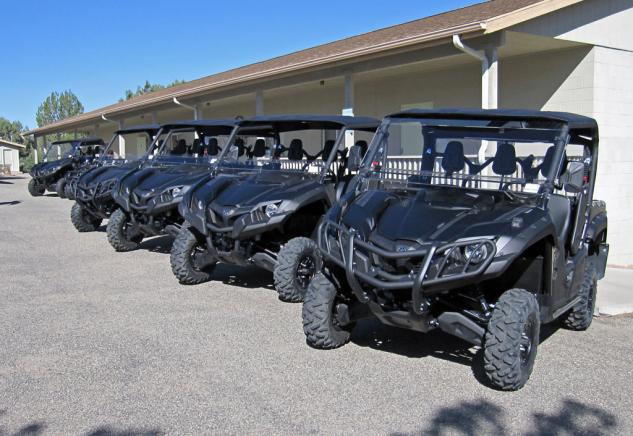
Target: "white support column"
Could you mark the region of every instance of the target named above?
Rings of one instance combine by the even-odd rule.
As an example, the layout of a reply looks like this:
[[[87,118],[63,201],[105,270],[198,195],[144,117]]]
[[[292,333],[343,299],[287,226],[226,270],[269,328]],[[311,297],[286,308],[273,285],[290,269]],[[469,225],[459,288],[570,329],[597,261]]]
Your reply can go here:
[[[260,116],[264,115],[264,97],[262,89],[255,92],[255,114],[256,116]]]
[[[498,57],[498,51],[496,47],[485,49],[485,55],[487,59],[488,66],[486,74],[482,78],[482,85],[485,78],[487,85],[487,109],[494,109],[498,108],[498,64],[499,66]]]
[[[121,158],[125,158],[126,153],[125,152],[126,144],[125,142],[125,138],[121,135],[120,134],[118,138],[119,144],[119,151],[118,153]],[[119,130],[124,128],[125,120],[121,118],[118,122],[118,128]]]
[[[352,74],[347,74],[344,78],[344,103],[342,111],[342,115],[349,116],[354,116],[354,82]],[[345,147],[348,148],[352,147],[355,143],[354,131],[347,131],[345,138]]]

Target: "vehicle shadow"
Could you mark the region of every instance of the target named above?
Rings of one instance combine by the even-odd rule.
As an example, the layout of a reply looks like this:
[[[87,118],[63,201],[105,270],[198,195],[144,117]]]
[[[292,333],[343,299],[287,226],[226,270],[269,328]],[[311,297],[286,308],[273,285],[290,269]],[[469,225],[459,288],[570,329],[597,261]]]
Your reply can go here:
[[[550,414],[542,413],[533,413],[531,429],[520,433],[515,429],[508,429],[506,423],[506,411],[500,406],[488,400],[482,399],[467,401],[462,401],[455,405],[444,407],[437,411],[426,428],[413,434],[428,435],[460,434],[472,436],[484,434],[506,435],[517,434],[532,436],[583,434],[598,436],[613,434],[617,426],[617,420],[615,416],[600,407],[588,405],[573,399],[568,398],[563,400],[559,410]],[[397,432],[391,435],[403,435]]]
[[[21,203],[21,201],[15,200],[14,201],[0,202],[0,206],[5,206],[7,205],[11,206],[12,205],[16,205]]]
[[[273,278],[271,273],[263,269],[253,266],[242,266],[219,263],[216,267],[212,275],[211,281],[220,281],[225,284],[249,289],[260,288],[264,288],[274,290]]]
[[[439,330],[424,333],[388,326],[375,319],[366,319],[359,322],[352,333],[351,342],[362,347],[368,347],[373,349],[396,354],[411,358],[436,358],[470,367],[475,379],[484,386],[496,390],[497,388],[491,384],[484,371],[483,349]],[[556,322],[541,327],[540,344],[544,342],[561,328]]]

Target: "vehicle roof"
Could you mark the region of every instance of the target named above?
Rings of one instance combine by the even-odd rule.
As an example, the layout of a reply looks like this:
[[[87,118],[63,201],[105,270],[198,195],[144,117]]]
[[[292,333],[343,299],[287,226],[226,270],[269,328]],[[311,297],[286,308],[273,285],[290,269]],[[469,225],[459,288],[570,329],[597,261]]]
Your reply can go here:
[[[339,129],[343,127],[356,130],[362,130],[375,131],[381,121],[370,117],[335,115],[294,115],[283,115],[257,116],[245,119],[239,122],[240,127],[246,127],[262,125],[274,125],[275,129],[282,131],[287,131],[313,129]]]
[[[64,140],[60,140],[52,142],[51,144],[54,145],[69,143],[90,143],[88,144],[104,143],[103,139],[98,137],[83,137],[85,138],[80,138]]]
[[[140,132],[153,131],[158,131],[162,127],[158,124],[147,124],[143,125],[135,125],[116,130],[115,134],[120,134]]]
[[[241,120],[235,119],[202,119],[198,120],[177,121],[163,124],[159,127],[164,128],[192,127],[218,127],[220,126],[233,127]]]
[[[450,119],[459,119],[468,118],[481,120],[483,119],[517,121],[552,121],[564,123],[568,125],[570,129],[587,129],[598,130],[596,119],[576,114],[564,112],[557,112],[522,109],[478,109],[456,108],[447,108],[445,109],[411,109],[402,111],[388,115],[387,118],[404,118],[408,117],[423,118]]]

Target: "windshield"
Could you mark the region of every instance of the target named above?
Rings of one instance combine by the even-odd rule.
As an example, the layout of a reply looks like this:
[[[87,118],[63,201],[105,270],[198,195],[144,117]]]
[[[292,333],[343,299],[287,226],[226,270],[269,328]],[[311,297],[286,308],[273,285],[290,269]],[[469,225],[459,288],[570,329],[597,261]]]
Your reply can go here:
[[[160,136],[155,140],[150,159],[161,161],[193,162],[210,163],[217,161],[218,156],[225,145],[228,141],[232,127],[228,126],[216,126],[212,128],[196,127],[192,126],[162,131]]]
[[[73,142],[66,142],[64,143],[50,144],[46,150],[44,156],[44,161],[53,161],[68,157],[72,154]]]
[[[153,139],[148,132],[132,132],[126,133],[115,134],[105,151],[101,155],[104,160],[115,160],[134,161],[143,157],[146,153]]]
[[[374,139],[363,164],[363,173],[379,179],[409,185],[448,185],[480,189],[523,191],[536,194],[549,177],[549,170],[556,155],[556,149],[564,147],[559,141],[563,125],[532,125],[522,122],[504,122],[485,120],[449,120],[402,118],[391,118],[384,121]]]
[[[355,140],[366,145],[370,139],[373,133],[345,131],[347,129],[320,129],[320,128],[284,131],[275,129],[265,125],[251,125],[239,129],[229,148],[222,155],[220,159],[220,168],[224,171],[278,171],[317,176],[328,171],[337,172],[343,164],[347,152],[346,145],[353,145]],[[328,158],[332,160],[331,165],[327,166]],[[338,152],[334,153],[334,149],[337,145]]]

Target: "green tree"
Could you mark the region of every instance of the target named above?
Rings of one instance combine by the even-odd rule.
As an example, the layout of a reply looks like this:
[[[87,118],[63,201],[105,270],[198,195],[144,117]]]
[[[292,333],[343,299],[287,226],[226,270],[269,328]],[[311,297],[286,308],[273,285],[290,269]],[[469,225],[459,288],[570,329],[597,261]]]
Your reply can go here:
[[[52,92],[50,96],[38,107],[36,115],[36,120],[38,127],[40,127],[83,113],[84,107],[75,94],[71,90],[67,90],[60,93],[56,92]]]
[[[11,121],[3,117],[0,117],[0,138],[8,140],[13,142],[22,144],[25,143],[24,139],[20,136],[22,132],[28,130],[18,121]]]
[[[182,80],[176,80],[166,85],[157,84],[153,84],[146,80],[144,86],[137,86],[136,91],[133,91],[129,89],[125,91],[125,97],[120,99],[119,101],[123,101],[131,99],[131,98],[149,93],[162,89],[169,88],[186,82]]]

